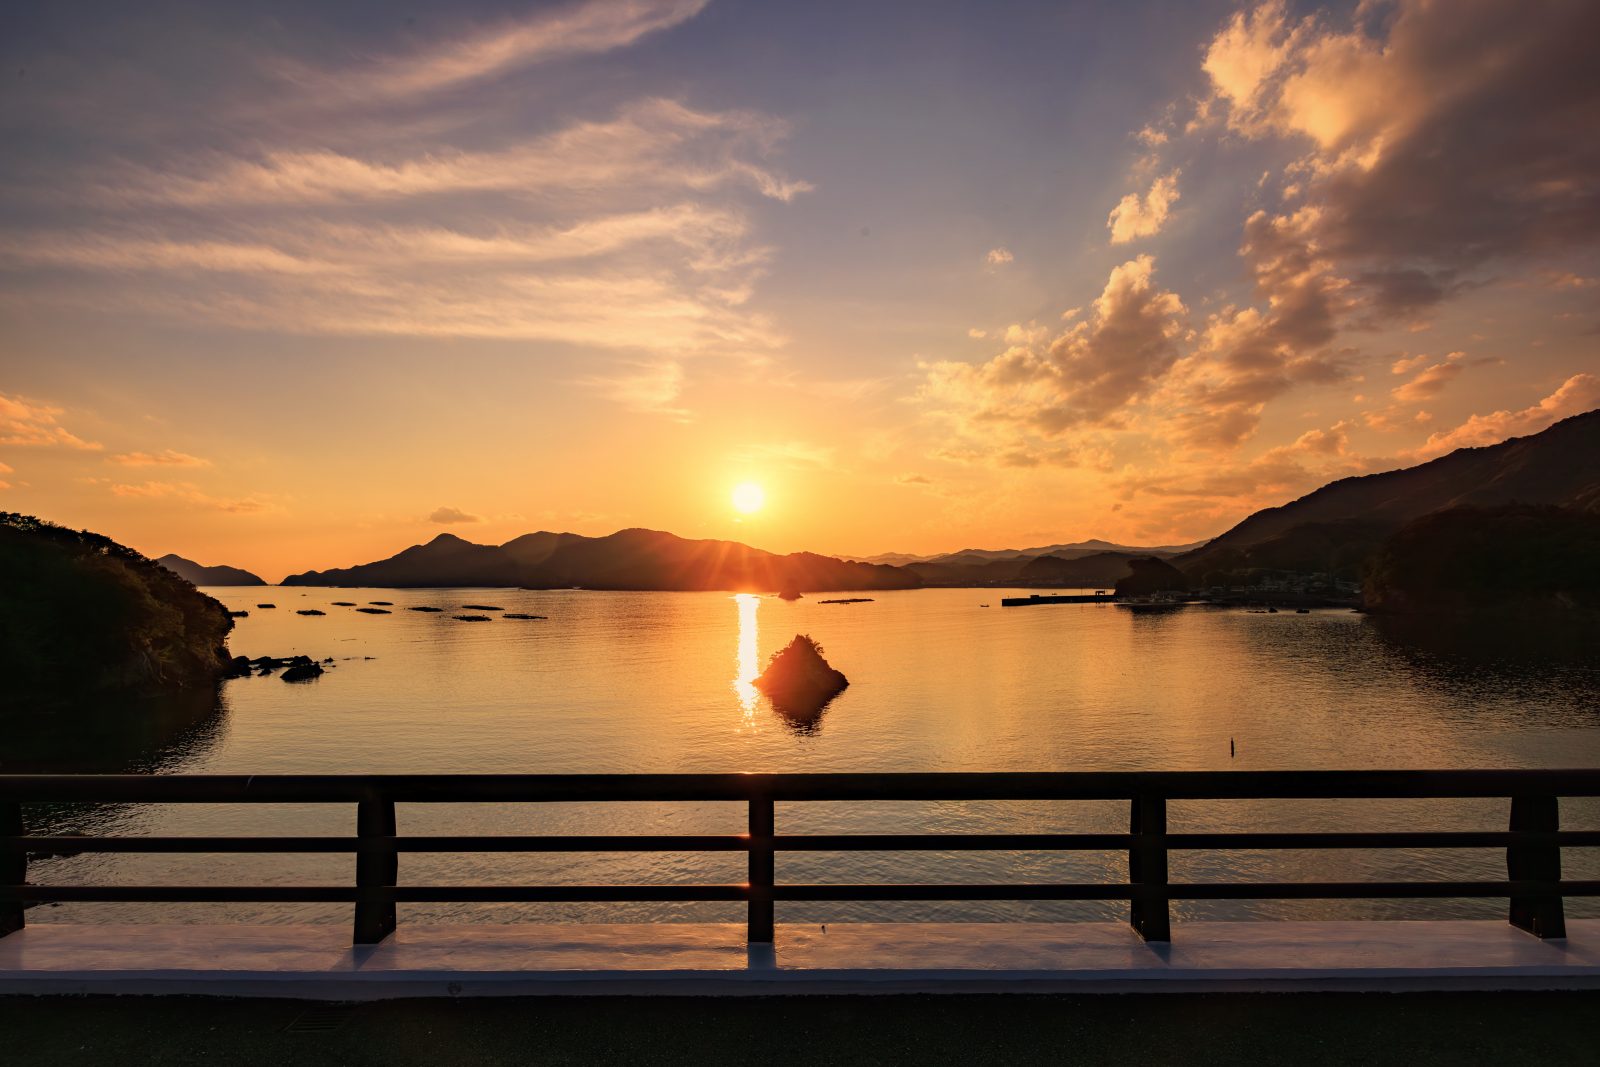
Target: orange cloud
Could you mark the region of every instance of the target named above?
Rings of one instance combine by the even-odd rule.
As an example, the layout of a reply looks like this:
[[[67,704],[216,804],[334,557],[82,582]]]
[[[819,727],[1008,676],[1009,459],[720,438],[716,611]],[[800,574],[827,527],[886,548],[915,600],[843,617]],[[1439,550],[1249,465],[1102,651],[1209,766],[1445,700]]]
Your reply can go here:
[[[1600,377],[1581,372],[1570,377],[1554,392],[1529,407],[1516,411],[1501,409],[1485,415],[1474,415],[1452,430],[1433,433],[1414,456],[1425,457],[1442,454],[1458,448],[1494,444],[1511,437],[1536,433],[1565,418],[1600,407]]]
[[[1390,391],[1397,400],[1408,403],[1430,399],[1438,394],[1466,368],[1462,352],[1452,352],[1442,361],[1427,366],[1417,373],[1415,377]],[[1413,365],[1414,361],[1398,361],[1395,367]]]
[[[99,450],[102,446],[98,443],[86,441],[69,431],[58,422],[57,416],[63,414],[63,409],[19,396],[0,393],[0,444],[31,447],[48,447],[55,446],[80,450]]]
[[[134,452],[108,456],[107,461],[119,465],[133,467],[160,466],[194,468],[211,466],[211,461],[170,449],[165,449],[158,453]]]
[[[1365,298],[1364,311],[1378,317],[1413,314],[1474,279],[1482,267],[1496,260],[1587,246],[1600,237],[1600,202],[1593,196],[1591,176],[1600,170],[1600,142],[1581,133],[1582,118],[1600,105],[1600,85],[1589,73],[1593,58],[1583,43],[1600,36],[1600,9],[1585,0],[1549,0],[1533,18],[1494,0],[1397,0],[1383,19],[1363,17],[1364,4],[1347,23],[1319,13],[1293,21],[1278,0],[1238,13],[1211,42],[1205,63],[1212,94],[1200,111],[1201,124],[1217,116],[1248,137],[1288,137],[1311,149],[1290,167],[1296,193],[1320,210],[1312,236]]]
[[[1175,171],[1156,180],[1142,198],[1136,193],[1129,193],[1112,209],[1107,221],[1111,244],[1126,243],[1141,237],[1153,236],[1160,231],[1168,216],[1171,205],[1179,199],[1177,184],[1180,171]]]
[[[482,517],[450,506],[441,506],[428,515],[428,521],[437,524],[465,524],[478,523],[483,521]]]
[[[1336,334],[1336,321],[1346,303],[1346,284],[1307,233],[1319,218],[1313,209],[1305,209],[1290,216],[1271,216],[1258,210],[1247,221],[1241,254],[1252,271],[1262,306],[1226,307],[1209,318],[1195,351],[1177,364],[1160,397],[1160,406],[1167,411],[1176,436],[1185,443],[1204,448],[1233,448],[1255,433],[1266,404],[1303,383],[1325,384],[1341,380],[1348,373],[1328,348]]]
[[[1071,427],[1116,424],[1127,407],[1144,397],[1176,360],[1186,310],[1177,296],[1153,286],[1154,258],[1142,255],[1113,269],[1089,321],[1076,323],[1052,338],[1045,329],[1015,325],[1006,332],[1010,347],[984,364],[944,361],[925,364],[918,400],[932,416],[948,423],[981,454],[1027,454],[1026,439],[1033,436],[1054,437]],[[1062,449],[1053,445],[1052,455],[1059,457]]]
[[[234,499],[220,498],[207,493],[192,483],[177,483],[157,481],[147,481],[139,484],[115,484],[110,487],[112,493],[119,497],[132,499],[170,501],[200,509],[234,513],[254,513],[269,510],[270,505],[254,498]]]

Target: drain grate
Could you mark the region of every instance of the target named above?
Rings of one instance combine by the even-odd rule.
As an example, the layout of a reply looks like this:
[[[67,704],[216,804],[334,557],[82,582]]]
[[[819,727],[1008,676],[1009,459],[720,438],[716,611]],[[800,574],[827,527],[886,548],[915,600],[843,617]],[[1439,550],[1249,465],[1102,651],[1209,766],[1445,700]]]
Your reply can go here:
[[[303,1012],[286,1027],[286,1032],[299,1032],[314,1033],[327,1032],[339,1029],[351,1014],[353,1009],[351,1005],[319,1005]]]

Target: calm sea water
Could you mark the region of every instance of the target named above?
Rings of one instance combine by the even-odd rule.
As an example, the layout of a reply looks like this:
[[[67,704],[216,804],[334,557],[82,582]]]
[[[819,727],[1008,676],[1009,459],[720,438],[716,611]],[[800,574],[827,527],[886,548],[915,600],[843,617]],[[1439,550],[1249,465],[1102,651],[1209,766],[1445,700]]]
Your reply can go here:
[[[1594,658],[1503,656],[1399,636],[1348,610],[1267,615],[1197,607],[1152,612],[1094,604],[1001,609],[1002,590],[927,590],[875,593],[873,603],[846,605],[711,593],[250,588],[207,590],[233,609],[249,610],[230,642],[235,653],[336,657],[326,676],[300,685],[264,676],[226,682],[220,703],[171,736],[119,740],[118,766],[159,773],[844,771],[1407,768],[1600,766],[1600,667]],[[781,804],[779,832],[1122,830],[1125,804]],[[741,805],[401,806],[400,833],[741,832]],[[779,878],[808,881],[1123,880],[1122,854],[779,855]],[[1173,829],[1504,829],[1506,802],[1217,802],[1174,805]],[[742,881],[741,856],[402,856],[401,880],[410,884],[552,881]],[[1174,879],[1503,878],[1504,854],[1490,849],[1381,855],[1341,852],[1174,854]],[[90,856],[35,862],[30,877],[41,882],[349,884],[350,856]],[[60,830],[146,834],[352,833],[354,811],[339,805],[83,807],[31,813],[37,823]],[[815,636],[852,683],[816,720],[785,720],[749,684],[766,658],[798,632]],[[1121,907],[1094,903],[780,904],[779,921],[1111,918]],[[403,905],[402,921],[736,920],[738,905],[416,905]],[[33,909],[29,921],[348,921],[347,905],[99,905]],[[1498,916],[1503,902],[1175,903],[1174,917]],[[451,619],[470,603],[549,618],[468,623]],[[1600,828],[1600,809],[1568,802],[1565,824]],[[333,601],[393,601],[392,615],[365,615]],[[1600,860],[1568,861],[1573,876],[1600,877]]]

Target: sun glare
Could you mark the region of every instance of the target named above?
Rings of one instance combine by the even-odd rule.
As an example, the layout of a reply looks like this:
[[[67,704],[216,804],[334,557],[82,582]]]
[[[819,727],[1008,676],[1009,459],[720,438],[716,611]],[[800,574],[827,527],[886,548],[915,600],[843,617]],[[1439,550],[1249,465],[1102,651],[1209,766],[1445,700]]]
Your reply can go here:
[[[753,514],[763,507],[765,500],[765,493],[761,486],[754,483],[747,483],[736,485],[732,491],[731,499],[733,507],[742,514]]]

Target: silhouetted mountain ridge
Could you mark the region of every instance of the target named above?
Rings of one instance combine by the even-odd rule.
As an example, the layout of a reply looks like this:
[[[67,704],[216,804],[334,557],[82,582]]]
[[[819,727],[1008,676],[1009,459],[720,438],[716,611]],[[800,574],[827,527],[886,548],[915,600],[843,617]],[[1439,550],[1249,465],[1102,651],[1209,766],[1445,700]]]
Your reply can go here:
[[[731,541],[686,539],[669,533],[635,528],[600,537],[542,531],[518,537],[499,546],[474,544],[451,534],[441,534],[425,545],[413,546],[389,558],[364,565],[289,575],[283,585],[396,587],[507,586],[609,590],[681,590],[826,591],[909,588],[922,584],[915,574],[895,567],[846,561],[811,553],[776,554]]]
[[[154,562],[197,586],[255,586],[267,584],[263,579],[249,571],[225,565],[205,566],[175,554],[171,553],[157,558]]]
[[[1193,550],[1207,544],[1204,540],[1176,546],[1129,546],[1098,539],[1089,539],[1084,541],[1020,549],[987,549],[967,548],[955,552],[920,555],[890,552],[870,557],[843,557],[855,561],[906,566],[921,563],[946,565],[973,566],[996,561],[1020,561],[1049,555],[1064,559],[1070,559],[1110,552],[1122,553],[1132,557],[1169,557]]]
[[[1600,510],[1600,409],[1565,419],[1539,433],[1489,446],[1460,449],[1418,466],[1339,480],[1287,504],[1258,511],[1206,545],[1172,560],[1193,579],[1210,573],[1261,568],[1302,571],[1353,570],[1404,524],[1423,516],[1458,507],[1486,508],[1514,504],[1569,507],[1582,511]]]

